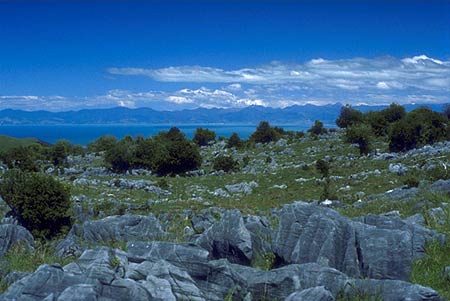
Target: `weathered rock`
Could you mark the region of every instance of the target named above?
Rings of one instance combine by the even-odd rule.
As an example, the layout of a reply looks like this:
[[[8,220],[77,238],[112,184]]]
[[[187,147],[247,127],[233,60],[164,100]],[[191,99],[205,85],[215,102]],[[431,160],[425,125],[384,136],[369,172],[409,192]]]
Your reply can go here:
[[[231,210],[225,212],[220,221],[217,222],[211,227],[198,237],[195,241],[198,245],[209,251],[212,259],[226,258],[235,263],[249,264],[253,255],[251,234],[250,233],[245,226],[241,213],[237,210]]]
[[[252,193],[253,192],[252,188],[257,187],[258,187],[258,184],[254,181],[252,181],[248,183],[246,182],[244,182],[236,184],[229,185],[225,185],[225,188],[231,193],[242,193],[246,195],[248,195]]]
[[[127,245],[127,255],[130,262],[140,263],[146,260],[154,262],[160,260],[164,260],[180,268],[189,271],[190,276],[201,276],[205,274],[205,270],[204,266],[206,266],[208,262],[209,252],[206,250],[193,244],[183,243],[162,242],[153,242],[129,242]]]
[[[21,244],[27,248],[32,249],[34,245],[34,240],[32,234],[28,230],[21,226],[13,224],[0,224],[0,257],[2,257],[10,248],[16,244]]]
[[[449,193],[450,191],[450,180],[446,180],[440,179],[432,184],[428,187],[427,188],[428,190],[436,192],[445,192]]]
[[[99,295],[97,291],[97,289],[94,285],[84,284],[78,284],[66,288],[61,294],[58,298],[57,301],[95,301],[97,300]]]
[[[305,289],[301,291],[293,293],[286,298],[285,301],[309,301],[313,300],[318,301],[334,301],[335,299],[333,295],[327,290],[326,290],[324,286],[320,286],[316,287]]]
[[[125,242],[135,240],[151,240],[159,238],[165,235],[165,234],[158,220],[152,215],[145,216],[139,215],[123,215],[121,216],[110,216],[100,220],[85,222],[80,228],[79,236],[85,241],[93,243],[107,243],[113,241],[120,241]]]
[[[164,279],[158,278],[152,275],[148,275],[145,281],[140,282],[146,289],[149,293],[152,301],[176,301],[176,296],[173,294],[170,282]]]
[[[409,169],[407,167],[400,163],[393,163],[389,164],[389,172],[399,174],[397,175],[402,175],[406,173]]]
[[[396,279],[405,280],[409,277],[412,261],[423,254],[425,245],[429,241],[435,239],[444,240],[443,236],[414,223],[403,221],[398,217],[370,215],[356,219],[352,221],[341,216],[333,210],[305,203],[295,203],[290,205],[285,205],[279,214],[280,222],[273,245],[274,252],[287,263],[301,263],[316,262],[326,266],[335,268],[353,277],[366,277],[378,279]]]

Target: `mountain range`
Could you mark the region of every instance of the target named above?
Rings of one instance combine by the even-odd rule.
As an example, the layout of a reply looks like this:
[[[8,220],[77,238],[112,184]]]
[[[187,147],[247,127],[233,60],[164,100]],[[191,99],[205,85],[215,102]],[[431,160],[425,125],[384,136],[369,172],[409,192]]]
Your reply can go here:
[[[148,108],[137,108],[133,109],[122,107],[103,109],[88,109],[77,111],[54,112],[44,111],[27,111],[7,109],[0,111],[0,125],[53,125],[76,124],[171,124],[175,125],[184,124],[257,124],[261,119],[276,124],[310,125],[315,120],[320,120],[326,125],[333,125],[340,112],[342,103],[319,106],[310,104],[299,106],[292,106],[284,108],[276,108],[257,106],[251,106],[239,109],[225,109],[215,108],[211,109],[199,108],[191,110],[171,111],[158,111]],[[375,106],[361,105],[352,107],[363,112],[379,110],[388,107],[383,105]],[[444,104],[425,105],[436,111],[442,111]],[[423,104],[410,104],[405,106],[407,111],[423,106]]]

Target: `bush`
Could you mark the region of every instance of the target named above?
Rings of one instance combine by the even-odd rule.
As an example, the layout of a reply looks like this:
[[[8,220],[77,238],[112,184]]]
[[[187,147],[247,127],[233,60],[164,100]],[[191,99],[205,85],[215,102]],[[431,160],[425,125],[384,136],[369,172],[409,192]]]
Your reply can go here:
[[[408,113],[406,117],[394,123],[389,134],[389,149],[395,152],[404,151],[425,145],[441,141],[446,139],[448,134],[446,119],[440,114],[425,107],[420,108]]]
[[[161,132],[153,138],[154,143],[157,145],[154,162],[154,169],[159,175],[178,174],[197,169],[201,164],[201,157],[197,146],[189,141],[181,131],[178,128],[174,127],[167,132]]]
[[[211,142],[215,141],[216,134],[215,132],[208,129],[197,128],[194,135],[193,139],[194,143],[195,143],[200,146],[205,146],[209,144]]]
[[[345,138],[346,142],[350,143],[354,143],[358,144],[359,150],[359,151],[361,155],[369,153],[370,149],[371,131],[372,133],[371,127],[365,124],[359,124],[357,125],[353,125],[346,128]]]
[[[88,151],[93,152],[99,152],[106,151],[114,147],[117,142],[116,138],[114,136],[106,135],[105,135],[90,143],[87,146]]]
[[[359,111],[355,109],[351,108],[351,106],[347,105],[342,107],[338,119],[336,119],[336,123],[338,127],[343,128],[347,128],[347,127],[355,124],[360,123],[363,121],[363,114]]]
[[[402,119],[406,116],[405,108],[397,104],[393,103],[387,108],[383,110],[374,112],[369,112],[364,115],[365,120],[371,127],[374,134],[379,137],[388,135],[389,126],[393,123]]]
[[[322,159],[320,159],[316,161],[316,169],[321,173],[322,177],[327,178],[329,177],[329,172],[330,166],[328,162]]]
[[[0,184],[0,194],[8,205],[12,210],[12,214],[18,219],[19,223],[33,233],[34,236],[40,238],[50,238],[56,235],[65,229],[69,229],[71,225],[69,210],[71,207],[71,201],[68,187],[57,181],[50,176],[43,175],[36,173],[26,173],[19,170],[10,170],[4,176],[4,180]]]
[[[4,163],[11,169],[16,168],[20,169],[24,171],[38,171],[38,167],[35,162],[39,157],[43,149],[39,145],[38,147],[32,146],[20,146],[8,150],[0,154],[0,160]]]
[[[134,145],[132,141],[131,142],[127,139],[123,139],[112,147],[108,149],[105,155],[105,161],[110,165],[112,170],[116,172],[125,172],[131,168],[135,159],[134,152]]]
[[[308,131],[310,133],[315,136],[318,136],[322,134],[326,134],[327,132],[327,130],[323,127],[323,123],[321,121],[317,120],[316,119],[314,123],[312,126]]]
[[[72,145],[69,141],[63,140],[58,140],[55,144],[48,149],[48,159],[52,161],[52,163],[56,166],[60,166],[65,164],[68,155],[84,155],[84,150],[81,146],[77,145]]]
[[[242,147],[243,143],[239,136],[236,132],[233,132],[229,138],[226,146],[229,148],[236,147],[234,148],[238,148]]]
[[[213,169],[217,171],[222,170],[226,172],[233,171],[235,171],[239,169],[239,163],[231,157],[229,156],[220,155],[214,159],[213,165]]]
[[[280,139],[280,135],[279,131],[276,130],[270,126],[269,122],[265,121],[261,121],[258,126],[255,132],[250,136],[250,140],[251,140],[256,143],[268,143],[274,141],[276,141]]]

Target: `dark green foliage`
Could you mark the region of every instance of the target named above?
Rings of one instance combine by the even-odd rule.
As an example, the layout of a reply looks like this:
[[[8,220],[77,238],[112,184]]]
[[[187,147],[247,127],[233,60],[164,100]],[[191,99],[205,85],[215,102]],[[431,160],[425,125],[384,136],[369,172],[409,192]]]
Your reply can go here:
[[[226,172],[239,170],[239,163],[230,156],[221,155],[217,157],[216,157],[213,162],[213,169],[217,171],[222,170]]]
[[[336,119],[336,123],[338,127],[343,128],[347,128],[347,127],[355,124],[360,123],[363,121],[363,114],[359,111],[355,109],[351,108],[350,104],[342,107],[338,119]]]
[[[132,165],[135,158],[134,153],[134,145],[132,141],[127,140],[123,139],[112,147],[106,151],[105,157],[105,161],[110,165],[112,170],[116,172],[124,172],[130,169]]]
[[[0,183],[0,194],[12,210],[13,214],[23,226],[32,232],[35,237],[48,238],[55,236],[64,229],[68,229],[71,225],[69,210],[71,207],[70,195],[68,187],[57,181],[50,176],[43,175],[36,173],[28,173],[17,170],[10,170],[3,177],[4,181]]]
[[[403,151],[444,140],[447,138],[448,132],[446,119],[440,114],[425,107],[421,107],[409,113],[402,119],[394,123],[389,134],[389,149],[396,152]]]
[[[330,166],[328,162],[322,159],[320,159],[316,161],[316,169],[321,173],[322,177],[326,178],[329,177],[329,172]]]
[[[209,144],[211,142],[215,141],[216,134],[215,132],[208,129],[198,128],[197,128],[194,135],[193,140],[197,145],[201,146],[205,146]]]
[[[48,149],[48,159],[56,166],[61,166],[65,164],[66,162],[67,156],[72,155],[84,155],[84,150],[81,146],[77,146],[73,145],[68,141],[64,140],[58,140],[55,144]]]
[[[312,134],[311,135],[317,136],[328,133],[327,132],[327,131],[324,127],[322,122],[318,120],[315,120],[314,125],[313,123],[312,127],[307,131]]]
[[[364,115],[365,122],[370,124],[374,134],[379,137],[382,136],[387,136],[390,125],[395,122],[400,120],[406,116],[405,108],[397,104],[393,103],[387,108],[383,110],[379,111],[369,112]]]
[[[239,148],[243,146],[243,143],[239,136],[236,132],[233,132],[229,138],[226,146],[229,148],[236,147],[234,148]]]
[[[356,124],[358,125],[353,125],[346,128],[345,137],[346,142],[358,144],[359,150],[361,155],[369,153],[370,149],[371,131],[372,133],[371,127],[365,124]]]
[[[442,111],[443,116],[444,116],[448,119],[450,119],[450,104],[445,104],[443,108],[443,113]]]
[[[21,146],[4,151],[0,155],[0,160],[7,165],[9,169],[16,168],[20,169],[24,171],[38,171],[38,167],[35,162],[42,157],[42,147],[38,145],[33,146]]]
[[[281,135],[280,134],[278,129],[278,131],[270,126],[269,122],[265,121],[261,121],[258,126],[255,132],[250,136],[250,140],[256,143],[268,143],[270,142],[279,140]]]
[[[114,147],[117,142],[116,138],[114,136],[106,135],[88,144],[87,147],[88,151],[93,152],[99,152],[106,151]]]
[[[167,132],[161,132],[153,138],[154,142],[160,149],[155,155],[155,170],[159,175],[177,174],[196,169],[201,166],[201,157],[197,146],[189,141],[181,131],[178,128],[174,127]]]

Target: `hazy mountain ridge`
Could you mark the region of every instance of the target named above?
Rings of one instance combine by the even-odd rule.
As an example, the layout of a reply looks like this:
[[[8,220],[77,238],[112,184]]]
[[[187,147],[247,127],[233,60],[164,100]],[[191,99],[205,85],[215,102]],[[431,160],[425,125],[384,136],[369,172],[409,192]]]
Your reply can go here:
[[[140,108],[132,109],[121,107],[105,109],[86,109],[78,111],[55,112],[43,111],[27,111],[8,109],[0,111],[0,125],[53,124],[168,124],[218,124],[222,123],[231,124],[256,124],[263,119],[278,124],[309,124],[316,120],[320,120],[327,125],[334,125],[334,121],[338,117],[342,104],[338,103],[322,106],[318,106],[309,104],[301,106],[296,105],[284,108],[276,108],[257,106],[251,106],[240,109],[222,109],[216,108],[210,109],[200,108],[191,110],[171,111],[159,111],[149,108]],[[382,109],[386,107],[382,105],[376,106],[361,105],[352,107],[363,112]],[[442,111],[443,104],[427,104],[431,108],[436,111]],[[404,106],[409,111],[425,104],[413,104]]]

